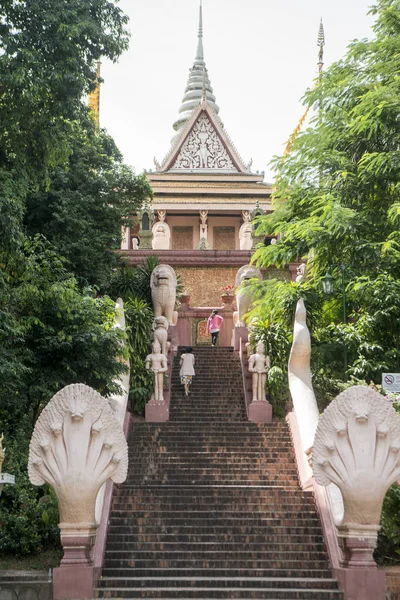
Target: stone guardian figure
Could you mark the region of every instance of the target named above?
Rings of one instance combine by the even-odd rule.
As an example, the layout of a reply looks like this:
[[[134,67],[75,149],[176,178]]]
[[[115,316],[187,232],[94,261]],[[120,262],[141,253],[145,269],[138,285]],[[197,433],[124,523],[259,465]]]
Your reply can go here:
[[[266,401],[265,388],[269,366],[269,356],[264,356],[265,348],[263,342],[259,341],[256,347],[256,353],[250,356],[249,361],[249,370],[252,374],[252,392],[253,396],[252,401]]]
[[[163,391],[163,374],[168,370],[167,359],[165,355],[161,353],[161,346],[158,340],[155,340],[152,345],[152,353],[147,356],[145,360],[145,366],[147,370],[151,370],[154,374],[154,390],[151,401],[156,402],[164,402]]]
[[[150,286],[155,318],[162,316],[166,317],[170,325],[175,325],[177,321],[177,314],[175,310],[176,292],[177,281],[175,272],[171,266],[163,264],[159,264],[153,271],[151,277]]]
[[[153,337],[154,341],[158,341],[160,343],[162,355],[163,354],[167,357],[170,346],[170,342],[167,341],[168,337],[168,333],[169,323],[167,318],[163,316],[159,316],[154,319],[153,324]]]

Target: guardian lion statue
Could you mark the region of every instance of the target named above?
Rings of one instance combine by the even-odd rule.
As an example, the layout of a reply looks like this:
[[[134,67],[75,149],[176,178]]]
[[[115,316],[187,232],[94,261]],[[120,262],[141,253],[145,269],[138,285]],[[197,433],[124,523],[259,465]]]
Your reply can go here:
[[[253,299],[251,291],[245,287],[242,287],[243,288],[236,292],[236,303],[238,310],[234,312],[233,319],[235,327],[246,326],[245,319],[245,314],[249,312]],[[245,265],[239,269],[236,275],[235,285],[236,289],[241,284],[245,286],[248,281],[255,278],[261,280],[262,280],[262,275],[260,269],[251,265]]]
[[[176,325],[177,319],[177,313],[174,309],[176,300],[176,291],[177,281],[175,272],[171,266],[163,264],[159,264],[152,272],[150,284],[151,288],[151,293],[155,318],[162,316],[166,317],[170,325]]]

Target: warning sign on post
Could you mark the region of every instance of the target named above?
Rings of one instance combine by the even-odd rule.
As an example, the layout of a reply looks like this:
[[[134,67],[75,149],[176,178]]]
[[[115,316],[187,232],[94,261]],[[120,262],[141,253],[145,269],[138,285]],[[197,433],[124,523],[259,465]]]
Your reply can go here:
[[[400,392],[400,373],[382,373],[382,388],[387,391],[390,392]]]

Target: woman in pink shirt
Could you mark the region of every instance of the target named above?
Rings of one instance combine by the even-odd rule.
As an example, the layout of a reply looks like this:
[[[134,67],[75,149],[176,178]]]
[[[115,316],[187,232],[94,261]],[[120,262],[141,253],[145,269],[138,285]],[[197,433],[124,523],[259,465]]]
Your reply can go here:
[[[224,320],[223,317],[218,314],[218,310],[213,310],[207,322],[207,330],[211,335],[212,347],[215,347],[220,329]]]

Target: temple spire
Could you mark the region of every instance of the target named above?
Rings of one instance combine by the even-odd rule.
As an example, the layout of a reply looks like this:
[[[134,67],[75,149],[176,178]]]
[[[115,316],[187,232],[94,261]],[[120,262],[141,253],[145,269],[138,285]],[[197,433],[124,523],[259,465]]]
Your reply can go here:
[[[198,41],[196,57],[196,61],[201,60],[205,61],[204,60],[203,40],[202,42],[203,35],[203,29],[202,8],[202,0],[200,0],[199,15]]]
[[[323,24],[322,20],[322,16],[321,19],[318,33],[317,44],[319,48],[318,63],[317,62],[319,73],[321,74],[323,66],[323,48],[325,44],[325,37]]]
[[[205,96],[208,104],[217,115],[219,111],[219,107],[217,106],[209,78],[204,59],[203,40],[203,25],[202,2],[200,0],[199,13],[198,39],[196,56],[194,61],[193,66],[190,70],[187,84],[178,117],[173,126],[174,130],[179,134],[195,108],[199,105]]]

